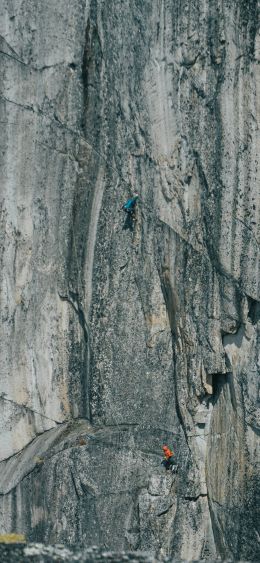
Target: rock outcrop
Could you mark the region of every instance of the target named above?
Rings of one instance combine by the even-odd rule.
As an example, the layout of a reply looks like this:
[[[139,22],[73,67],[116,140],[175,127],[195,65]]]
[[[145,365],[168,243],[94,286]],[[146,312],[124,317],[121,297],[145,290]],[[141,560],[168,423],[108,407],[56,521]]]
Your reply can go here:
[[[110,550],[146,550],[186,559],[225,557],[250,560],[259,559],[259,322],[259,66],[258,1],[134,0],[61,0],[41,2],[34,0],[1,0],[0,21],[1,222],[1,356],[0,531],[24,533],[32,541],[72,544],[95,544]],[[160,446],[165,442],[174,447],[179,472],[174,476],[160,467]],[[141,196],[135,223],[118,212],[124,200],[136,190]]]
[[[66,562],[94,563],[98,562],[105,563],[124,563],[128,562],[135,563],[177,563],[176,559],[159,557],[159,558],[152,556],[148,553],[140,552],[119,552],[103,551],[97,547],[81,549],[71,548],[67,548],[63,546],[48,546],[41,544],[31,544],[26,546],[20,545],[0,545],[0,556],[3,563],[29,563],[51,563],[55,562],[59,563]]]

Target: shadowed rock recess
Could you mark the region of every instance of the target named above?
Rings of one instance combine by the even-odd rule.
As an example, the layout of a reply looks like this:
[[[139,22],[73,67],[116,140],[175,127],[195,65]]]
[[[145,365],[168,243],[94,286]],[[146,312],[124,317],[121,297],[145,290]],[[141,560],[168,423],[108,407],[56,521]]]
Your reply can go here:
[[[23,533],[30,542],[99,547],[104,550],[145,551],[186,560],[224,558],[260,561],[259,470],[259,343],[260,311],[259,270],[259,156],[260,44],[257,0],[1,0],[0,5],[0,225],[1,344],[0,353],[0,533]],[[160,465],[162,443],[174,448],[179,472],[173,476]],[[136,190],[140,195],[136,222],[126,221],[121,204]]]

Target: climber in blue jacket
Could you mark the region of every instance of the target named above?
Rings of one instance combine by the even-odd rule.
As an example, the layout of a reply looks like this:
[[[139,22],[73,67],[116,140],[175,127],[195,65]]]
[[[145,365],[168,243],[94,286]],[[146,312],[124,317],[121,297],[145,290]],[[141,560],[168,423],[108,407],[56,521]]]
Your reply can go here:
[[[123,205],[121,209],[125,210],[124,211],[132,216],[134,215],[135,211],[135,209],[139,196],[136,192],[133,197],[133,198],[128,199]]]

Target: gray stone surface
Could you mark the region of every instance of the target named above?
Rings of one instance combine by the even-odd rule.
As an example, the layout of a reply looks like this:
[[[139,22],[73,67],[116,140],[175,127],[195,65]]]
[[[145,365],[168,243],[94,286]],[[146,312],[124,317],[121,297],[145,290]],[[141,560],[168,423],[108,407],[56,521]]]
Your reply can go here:
[[[0,530],[22,532],[32,541],[96,544],[105,549],[144,550],[189,560],[204,558],[259,559],[259,322],[259,44],[257,0],[220,1],[172,0],[60,0],[41,2],[34,0],[2,0],[0,7],[0,147],[1,299]],[[166,474],[160,464],[160,446],[165,442],[174,447],[178,465],[178,475]],[[136,190],[141,196],[135,225],[118,212],[125,199]]]
[[[103,551],[97,547],[87,548],[80,550],[76,548],[67,548],[63,545],[49,546],[37,543],[31,544],[25,546],[20,544],[10,545],[0,545],[0,555],[2,563],[9,563],[26,562],[30,561],[36,563],[50,563],[55,561],[60,563],[64,561],[72,562],[75,561],[85,563],[94,563],[99,561],[104,562],[121,563],[129,561],[133,563],[157,563],[161,562],[174,563],[178,563],[178,559],[166,558],[159,556],[152,556],[148,553],[142,552],[121,552]]]
[[[0,545],[0,555],[2,563],[18,563],[16,562],[26,563],[30,561],[36,563],[49,563],[56,562],[61,563],[65,561],[71,562],[76,561],[83,563],[95,563],[99,561],[104,562],[121,563],[125,562],[140,563],[177,563],[181,561],[176,558],[164,557],[160,555],[153,556],[146,552],[137,551],[133,552],[123,552],[103,551],[96,546],[79,550],[75,547],[68,548],[62,545],[48,546],[37,543],[31,543],[25,546],[20,544],[10,545]],[[211,563],[215,563],[220,560],[211,560]],[[202,563],[206,560],[201,560]]]

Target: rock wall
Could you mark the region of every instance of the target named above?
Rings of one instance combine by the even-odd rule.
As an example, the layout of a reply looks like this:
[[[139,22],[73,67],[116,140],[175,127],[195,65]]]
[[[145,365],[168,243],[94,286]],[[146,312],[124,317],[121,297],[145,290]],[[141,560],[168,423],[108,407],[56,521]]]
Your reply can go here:
[[[0,523],[2,532],[24,532],[32,541],[96,544],[109,549],[148,550],[187,559],[223,557],[259,559],[259,439],[259,172],[259,45],[257,1],[135,0],[76,0],[70,1],[3,0],[0,7],[1,224],[1,430]],[[178,473],[170,476],[160,465],[160,447],[164,441],[175,448]],[[120,210],[123,201],[136,190],[140,195],[136,222],[129,221]]]
[[[67,562],[94,563],[98,562],[105,563],[122,563],[126,562],[139,563],[163,563],[164,560],[168,563],[177,563],[177,559],[161,558],[158,559],[145,552],[121,552],[117,553],[109,551],[103,551],[97,547],[81,549],[73,548],[66,548],[62,546],[47,546],[39,543],[35,544],[31,543],[25,546],[21,545],[0,545],[0,550],[1,560],[5,563],[15,563],[19,560],[20,563],[29,562],[34,563],[38,563]]]

